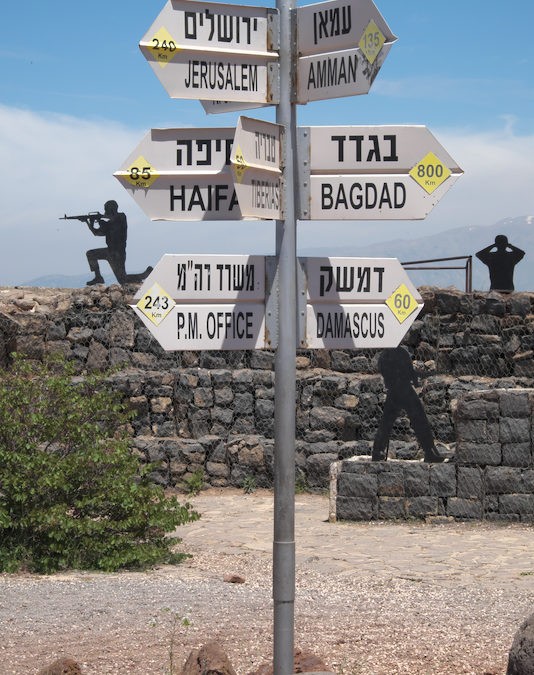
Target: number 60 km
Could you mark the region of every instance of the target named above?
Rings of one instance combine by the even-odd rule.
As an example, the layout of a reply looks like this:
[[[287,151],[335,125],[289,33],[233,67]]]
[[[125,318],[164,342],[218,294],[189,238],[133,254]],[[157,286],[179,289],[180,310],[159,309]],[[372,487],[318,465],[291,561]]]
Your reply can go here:
[[[409,294],[405,294],[397,293],[394,297],[394,305],[396,309],[400,312],[409,310],[411,305],[411,297]]]

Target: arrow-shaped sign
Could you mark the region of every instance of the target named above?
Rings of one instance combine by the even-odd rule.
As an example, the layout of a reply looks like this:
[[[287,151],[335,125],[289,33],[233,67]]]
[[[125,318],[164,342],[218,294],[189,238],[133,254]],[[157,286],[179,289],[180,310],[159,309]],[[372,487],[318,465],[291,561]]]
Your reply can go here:
[[[423,219],[464,172],[425,126],[349,126],[344,127],[303,127],[298,130],[299,175],[301,202],[301,218],[308,220],[394,220]]]
[[[330,0],[325,2],[299,7],[297,11],[298,60],[297,65],[297,103],[305,103],[315,100],[367,94],[396,38],[374,4],[371,0]]]
[[[231,156],[231,160],[235,181],[235,188],[240,208],[244,217],[255,217],[267,219],[281,219],[283,215],[281,199],[281,147],[282,127],[276,124],[241,116],[236,129]]]
[[[379,33],[383,35],[386,42],[394,42],[396,38],[372,0],[328,0],[328,1],[306,5],[297,8],[297,48],[299,57],[354,48],[359,46],[369,53],[369,61],[380,52],[380,40]]]
[[[275,124],[241,117],[236,132],[233,128],[175,129],[153,129],[147,134],[114,175],[131,194],[135,201],[152,220],[240,220],[246,218],[280,218],[282,214],[280,180],[280,149],[281,127]]]
[[[273,9],[186,0],[169,0],[140,42],[141,50],[171,98],[180,98],[268,103],[276,103],[279,97],[278,90],[279,75],[278,58],[278,12]]]
[[[220,349],[225,350],[262,348],[266,346],[265,325],[265,256],[197,255],[177,255],[167,254],[162,257],[135,295],[137,303],[131,307],[165,351],[180,350]]]
[[[304,258],[302,263],[306,273],[307,284],[306,335],[302,345],[311,348],[351,349],[372,348],[388,348],[398,346],[423,306],[422,298],[397,259],[339,258]]]
[[[230,128],[154,129],[147,134],[114,175],[131,194],[135,201],[152,220],[241,220],[242,216],[234,189],[234,183],[230,165],[230,157],[235,130]]]

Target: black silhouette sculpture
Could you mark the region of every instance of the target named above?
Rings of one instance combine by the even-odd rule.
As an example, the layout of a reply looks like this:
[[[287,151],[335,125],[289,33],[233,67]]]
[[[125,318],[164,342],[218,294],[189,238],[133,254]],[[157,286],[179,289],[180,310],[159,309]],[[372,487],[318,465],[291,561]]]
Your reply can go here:
[[[106,240],[106,247],[88,250],[86,254],[90,269],[95,275],[93,279],[87,282],[87,285],[103,284],[104,280],[100,272],[99,261],[104,260],[108,262],[119,284],[142,282],[150,273],[153,268],[149,266],[143,273],[135,274],[127,274],[125,269],[127,232],[127,220],[125,214],[118,211],[118,203],[111,199],[104,204],[104,214],[93,212],[87,214],[72,216],[65,215],[62,219],[75,219],[86,223],[92,233],[96,236],[103,236]]]
[[[496,236],[494,244],[488,246],[476,253],[476,255],[482,262],[488,266],[490,277],[490,290],[509,292],[514,291],[513,276],[515,265],[524,257],[525,252],[509,243],[507,237],[501,234]]]
[[[418,379],[409,352],[401,346],[381,351],[378,362],[378,368],[383,377],[387,393],[382,415],[373,444],[372,461],[386,461],[390,435],[393,425],[401,410],[405,410],[418,440],[424,452],[424,461],[435,463],[442,462],[446,459],[441,456],[435,446],[433,434],[423,406],[413,386],[418,384]]]

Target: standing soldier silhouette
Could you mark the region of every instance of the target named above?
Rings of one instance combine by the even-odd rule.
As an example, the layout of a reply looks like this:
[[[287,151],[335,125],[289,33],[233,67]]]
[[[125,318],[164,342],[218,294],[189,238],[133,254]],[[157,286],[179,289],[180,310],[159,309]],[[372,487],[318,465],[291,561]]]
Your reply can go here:
[[[419,384],[410,355],[407,350],[400,346],[395,348],[382,350],[378,360],[378,368],[383,377],[387,393],[382,415],[373,444],[372,461],[386,461],[390,435],[393,425],[401,410],[405,410],[418,440],[424,452],[424,461],[434,463],[442,462],[446,459],[440,455],[435,446],[433,434],[423,406],[413,386]]]
[[[490,290],[494,290],[508,292],[514,291],[513,276],[515,265],[524,257],[525,252],[509,243],[506,235],[497,235],[493,244],[477,252],[476,255],[482,262],[488,266],[490,277]]]
[[[106,241],[106,247],[88,250],[86,254],[90,269],[95,275],[93,279],[87,282],[87,286],[104,283],[104,279],[100,273],[99,260],[106,260],[109,264],[120,285],[129,282],[142,282],[150,273],[153,267],[148,267],[142,274],[127,274],[125,269],[127,233],[127,220],[125,214],[118,211],[118,203],[111,199],[104,204],[104,215],[94,218],[88,218],[86,222],[91,232],[96,236],[104,236]]]

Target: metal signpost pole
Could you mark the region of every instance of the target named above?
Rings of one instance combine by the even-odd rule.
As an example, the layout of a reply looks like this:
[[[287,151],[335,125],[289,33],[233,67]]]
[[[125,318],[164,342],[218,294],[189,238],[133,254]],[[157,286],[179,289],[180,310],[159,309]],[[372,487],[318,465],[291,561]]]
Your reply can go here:
[[[294,44],[293,10],[295,6],[295,0],[277,0],[276,5],[280,19],[280,102],[277,106],[276,122],[284,127],[285,133],[282,153],[282,163],[284,174],[282,201],[285,219],[277,221],[277,240],[279,303],[279,335],[275,366],[274,530],[273,551],[274,647],[274,674],[279,675],[288,675],[293,672],[295,581],[295,450],[296,342],[296,292],[296,224],[294,191],[296,186],[293,157],[296,140],[296,106],[292,101],[292,79]]]

